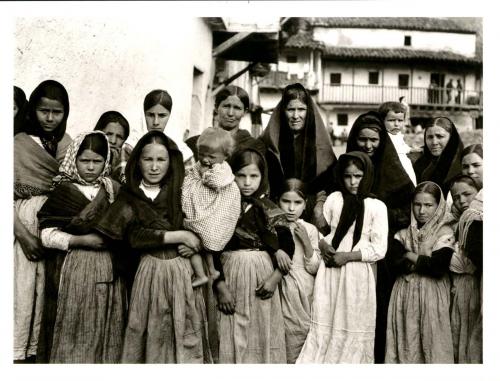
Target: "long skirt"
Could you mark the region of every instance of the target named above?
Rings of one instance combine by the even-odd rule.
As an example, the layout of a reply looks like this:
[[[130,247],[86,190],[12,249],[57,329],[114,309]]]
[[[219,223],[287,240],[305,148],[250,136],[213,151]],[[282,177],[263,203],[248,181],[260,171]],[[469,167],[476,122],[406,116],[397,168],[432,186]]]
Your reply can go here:
[[[294,363],[299,355],[308,333],[310,324],[312,298],[314,286],[314,277],[305,270],[304,266],[294,266],[292,263],[292,267],[287,275],[283,277],[280,286],[281,303],[284,321],[285,329],[287,363]]]
[[[24,360],[26,357],[36,355],[42,315],[43,311],[44,292],[45,272],[43,260],[35,262],[29,261],[26,257],[17,239],[14,239],[14,360]],[[39,237],[38,221],[37,214],[47,198],[46,196],[35,196],[28,199],[15,200],[14,208],[18,215],[20,220],[30,233]]]
[[[450,316],[450,282],[447,275],[440,279],[423,276],[414,273],[409,275],[399,277],[396,281],[392,292],[388,315],[385,363],[454,363]]]
[[[193,289],[191,283],[192,271],[189,259],[178,257],[171,259],[161,259],[147,254],[142,256],[135,278],[131,297],[127,327],[126,327],[122,357],[122,363],[203,363],[212,360],[204,358],[203,337],[205,333],[205,307],[201,288]]]
[[[481,304],[479,279],[474,275],[468,274],[454,274],[453,272],[452,277],[451,326],[453,340],[455,363],[482,363],[482,335],[474,335],[473,333],[482,330],[475,326],[481,323],[480,314]]]
[[[110,253],[106,251],[95,251],[80,249],[70,251],[65,258],[61,273],[57,310],[50,363],[118,363],[120,359],[126,314],[126,293],[125,286],[121,278],[114,279]]]
[[[374,363],[374,344],[376,309],[376,288],[374,272],[374,266],[364,262],[349,262],[339,268],[327,268],[322,260],[315,279],[310,330],[301,352],[296,363]]]
[[[279,293],[275,292],[271,298],[263,300],[256,296],[256,288],[272,274],[273,270],[272,264],[268,253],[264,251],[249,250],[225,251],[222,256],[222,262],[227,285],[229,290],[236,300],[235,314],[227,315],[220,313],[219,322],[220,343],[219,352],[219,363],[286,363],[286,355],[284,325],[280,301]]]

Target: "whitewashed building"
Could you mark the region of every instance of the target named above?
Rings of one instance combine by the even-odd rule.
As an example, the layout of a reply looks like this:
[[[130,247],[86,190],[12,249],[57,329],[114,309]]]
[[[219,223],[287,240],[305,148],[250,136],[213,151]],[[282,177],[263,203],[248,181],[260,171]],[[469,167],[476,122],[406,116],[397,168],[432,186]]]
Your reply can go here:
[[[354,121],[360,114],[377,108],[380,103],[387,101],[399,101],[402,96],[410,106],[411,125],[424,124],[426,119],[439,115],[449,116],[460,129],[482,128],[482,44],[481,19],[467,18],[355,18],[283,18],[279,62],[260,84],[260,94],[264,110],[275,106],[279,99],[283,88],[289,83],[300,82],[311,91],[320,106],[326,124],[338,136],[347,134]]]

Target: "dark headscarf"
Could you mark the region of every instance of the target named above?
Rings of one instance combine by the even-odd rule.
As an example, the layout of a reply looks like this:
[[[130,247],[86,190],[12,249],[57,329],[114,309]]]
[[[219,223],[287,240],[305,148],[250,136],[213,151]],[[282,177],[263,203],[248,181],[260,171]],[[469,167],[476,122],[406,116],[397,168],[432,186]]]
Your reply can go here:
[[[24,92],[20,87],[14,86],[14,100],[18,108],[18,112],[14,118],[14,135],[15,135],[23,130],[25,121],[26,113],[27,101],[26,96]]]
[[[270,152],[278,161],[279,168],[270,168],[271,175],[277,184],[282,184],[285,178],[298,178],[307,184],[310,183],[334,164],[336,160],[329,137],[318,110],[307,90],[301,84],[297,83],[286,87],[283,94],[290,90],[306,93],[305,103],[307,107],[307,113],[303,129],[295,140],[298,146],[297,155],[294,146],[294,137],[293,132],[289,127],[286,112],[288,101],[282,98],[274,110],[267,126],[261,137]],[[271,191],[276,194],[275,189]],[[279,169],[281,173],[276,173]],[[278,176],[282,178],[274,178]]]
[[[57,150],[57,146],[65,134],[66,128],[66,124],[69,113],[69,101],[68,94],[63,85],[56,81],[52,80],[47,80],[38,85],[36,89],[32,93],[29,100],[27,110],[27,122],[25,131],[27,134],[39,137],[45,150],[54,157],[55,157]],[[57,100],[64,106],[64,115],[62,120],[58,127],[53,131],[49,133],[45,132],[39,124],[36,114],[36,108],[42,97],[48,98],[52,100]]]
[[[353,151],[340,156],[335,169],[335,177],[338,188],[342,194],[343,198],[343,205],[338,225],[332,240],[332,247],[336,250],[349,229],[355,221],[355,224],[352,248],[359,242],[361,235],[364,219],[364,199],[368,197],[374,197],[370,192],[372,187],[374,174],[373,170],[373,166],[368,155],[359,151]],[[362,165],[362,169],[364,173],[356,195],[350,193],[345,186],[343,177],[347,164],[350,159],[357,159]]]
[[[449,191],[449,183],[452,178],[461,173],[461,154],[463,150],[463,144],[454,123],[449,119],[444,117],[434,118],[432,124],[426,126],[424,137],[424,150],[423,154],[416,162],[414,166],[418,183],[425,181],[431,181],[439,185],[443,192],[445,199]],[[436,126],[435,122],[440,119],[447,120],[451,128],[449,141],[440,156],[436,157],[432,155],[425,141],[428,128]]]
[[[95,130],[103,131],[109,123],[119,123],[123,127],[125,136],[124,137],[124,141],[127,140],[130,133],[130,129],[129,124],[126,118],[120,113],[116,111],[107,111],[102,114],[99,119],[94,129]]]
[[[168,230],[177,230],[182,227],[183,219],[181,204],[181,188],[184,177],[184,167],[182,154],[175,143],[162,132],[154,130],[144,135],[135,146],[128,161],[125,169],[126,183],[122,188],[121,196],[125,198],[133,207],[135,214],[139,221],[146,225],[155,226],[155,220],[158,227],[162,227]],[[155,138],[156,143],[164,145],[167,149],[169,156],[169,167],[166,175],[161,182],[161,191],[154,201],[150,200],[139,187],[143,177],[139,167],[140,156],[144,147],[148,144],[152,138]]]
[[[359,116],[354,123],[350,131],[347,142],[346,152],[360,151],[356,141],[362,129],[369,128],[378,132],[380,140],[378,147],[370,158],[374,168],[374,180],[371,192],[384,202],[392,195],[397,192],[403,191],[409,193],[413,192],[414,186],[410,178],[402,166],[395,148],[386,130],[382,120],[377,112],[371,111]]]

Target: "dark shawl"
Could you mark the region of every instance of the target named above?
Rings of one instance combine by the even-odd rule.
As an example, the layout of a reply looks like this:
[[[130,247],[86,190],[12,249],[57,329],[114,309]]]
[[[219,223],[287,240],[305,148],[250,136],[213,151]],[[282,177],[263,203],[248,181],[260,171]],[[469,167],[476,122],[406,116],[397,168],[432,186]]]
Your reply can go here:
[[[38,85],[38,86],[32,93],[30,97],[27,109],[27,119],[25,132],[30,135],[36,136],[40,138],[44,147],[51,156],[55,157],[56,155],[58,143],[61,141],[65,134],[66,128],[66,124],[70,108],[68,94],[63,85],[56,81],[52,80],[47,80]],[[39,124],[36,114],[36,108],[42,96],[50,99],[59,101],[64,106],[64,116],[58,127],[53,131],[49,133],[45,132]]]
[[[354,123],[350,131],[347,142],[346,152],[359,151],[356,140],[361,130],[368,127],[375,129],[379,132],[380,143],[373,156],[370,157],[374,170],[374,180],[371,192],[375,195],[387,205],[389,214],[389,224],[391,231],[396,231],[408,226],[410,222],[411,210],[411,197],[415,187],[408,175],[402,166],[395,148],[378,113],[371,111],[359,116]]]
[[[251,134],[246,130],[238,129],[234,135],[235,147],[234,152],[240,151],[248,148],[252,148],[260,153],[265,154],[266,148],[262,141],[251,136]],[[192,151],[194,155],[195,160],[198,161],[198,150],[197,143],[200,135],[195,135],[186,140],[185,142]]]
[[[329,136],[323,123],[320,113],[306,89],[300,84],[289,85],[301,88],[307,95],[307,113],[304,127],[296,140],[297,145],[294,149],[294,136],[288,125],[285,110],[287,105],[283,104],[283,98],[277,105],[266,128],[260,138],[267,147],[266,158],[269,166],[271,195],[274,200],[278,197],[282,185],[285,179],[293,177],[301,179],[307,185],[308,193],[312,194],[324,190],[331,191],[330,186],[333,165],[337,162]]]
[[[461,173],[461,155],[463,148],[463,143],[454,124],[451,122],[452,129],[448,143],[440,156],[438,157],[433,156],[425,143],[425,139],[427,131],[426,128],[424,135],[424,150],[423,154],[416,162],[414,166],[418,183],[425,181],[431,181],[439,185],[443,192],[445,199],[449,191],[450,180],[457,175]]]
[[[115,202],[98,225],[98,230],[113,240],[126,240],[126,233],[129,225],[136,225],[146,228],[175,231],[181,229],[183,224],[183,218],[181,204],[181,187],[184,177],[184,167],[182,155],[174,142],[160,131],[150,131],[141,138],[133,150],[125,168],[126,178],[126,183],[121,189]],[[154,201],[148,198],[139,187],[142,179],[139,164],[140,155],[147,142],[152,136],[156,136],[166,141],[169,155],[169,167],[166,175],[161,183],[161,190]]]
[[[14,136],[23,130],[26,116],[27,101],[26,96],[24,92],[20,87],[14,86],[14,100],[18,108],[18,112],[14,118]]]
[[[343,205],[338,225],[332,240],[331,246],[336,250],[349,229],[355,221],[355,225],[352,248],[358,243],[361,235],[364,219],[364,199],[368,197],[375,197],[370,193],[372,186],[374,173],[372,164],[369,156],[362,152],[354,151],[340,155],[338,163],[335,169],[335,176],[336,184],[343,197]],[[364,175],[358,188],[358,193],[354,195],[348,192],[344,184],[343,175],[346,168],[348,159],[356,158],[362,162]]]

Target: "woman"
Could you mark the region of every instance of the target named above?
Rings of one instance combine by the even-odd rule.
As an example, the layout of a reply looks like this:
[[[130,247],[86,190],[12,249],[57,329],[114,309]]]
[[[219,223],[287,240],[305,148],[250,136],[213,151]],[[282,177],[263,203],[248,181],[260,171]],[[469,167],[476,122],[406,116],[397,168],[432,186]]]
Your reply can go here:
[[[483,148],[482,144],[473,144],[466,147],[463,151],[461,157],[462,170],[462,174],[472,177],[481,190],[483,186]]]
[[[413,194],[411,223],[409,227],[398,232],[391,243],[388,260],[395,272],[399,274],[392,291],[388,315],[385,363],[453,363],[453,349],[450,319],[450,283],[448,270],[453,253],[455,240],[452,227],[448,225],[449,218],[446,203],[442,192],[438,185],[432,182],[419,183]]]
[[[217,93],[215,97],[214,107],[214,111],[217,117],[218,126],[229,132],[235,141],[235,152],[248,148],[253,148],[264,154],[265,152],[265,146],[261,141],[252,137],[248,131],[239,128],[240,122],[244,115],[248,112],[250,104],[249,97],[246,91],[239,86],[229,85]],[[186,144],[190,147],[194,154],[196,160],[198,160],[198,151],[196,145],[199,135],[186,139]]]
[[[14,86],[14,110],[13,108],[14,114],[14,137],[18,133],[22,131],[23,125],[25,123],[26,109],[27,103],[26,96],[24,92],[20,87]]]
[[[369,193],[373,182],[373,167],[368,155],[355,151],[341,155],[336,168],[337,185],[340,190],[329,195],[324,206],[324,215],[331,229],[330,233],[319,243],[324,257],[316,276],[314,287],[310,331],[296,363],[374,363],[374,342],[376,318],[375,262],[384,257],[386,252],[388,231],[387,212],[385,205]]]
[[[411,213],[410,209],[411,203],[411,195],[415,187],[401,163],[396,150],[378,113],[371,111],[359,116],[352,126],[347,142],[346,152],[357,151],[365,152],[370,158],[374,168],[374,182],[371,192],[386,204],[388,212],[389,237],[393,237],[398,230],[405,228],[409,225]],[[385,258],[377,262],[377,321],[375,339],[375,363],[383,363],[385,355],[385,341],[386,335],[387,313],[390,297],[395,278],[388,269]]]
[[[478,202],[476,198],[479,190],[477,183],[468,175],[458,175],[451,183],[451,193],[453,200],[453,209],[456,213],[457,220],[455,230],[458,241],[450,265],[452,286],[451,293],[451,323],[454,351],[455,363],[482,363],[482,326],[480,281],[482,272],[476,267],[477,261],[474,257],[477,251],[481,251],[482,243],[482,234],[477,235],[477,228],[479,223],[479,232],[482,233],[482,228],[477,209]],[[475,241],[480,242],[480,247],[471,249],[471,244]],[[476,208],[469,211],[471,205]]]
[[[324,192],[328,193],[332,192],[331,179],[336,159],[329,136],[326,130],[318,110],[306,89],[301,84],[297,83],[287,86],[284,90],[282,98],[272,113],[270,121],[260,138],[267,147],[266,158],[269,168],[269,180],[272,200],[276,200],[281,192],[280,188],[286,178],[298,178],[304,182],[308,190],[307,205],[302,219],[308,222],[313,222],[313,208],[316,215],[321,216],[323,203],[326,198]]]
[[[53,177],[57,175],[59,166],[72,139],[65,133],[69,109],[68,95],[64,87],[56,81],[50,80],[41,83],[31,94],[27,108],[27,120],[24,131],[17,134],[14,138],[14,295],[14,360],[33,359],[37,352],[44,298],[57,296],[57,286],[51,283],[51,278],[47,278],[47,285],[45,285],[45,266],[53,263],[54,258],[46,256],[44,262],[44,251],[40,241],[37,214],[45,201],[51,187]],[[48,270],[50,277],[53,272]],[[48,294],[44,294],[47,288]]]
[[[461,166],[460,159],[463,148],[463,144],[456,128],[452,121],[445,117],[438,117],[432,119],[430,123],[426,125],[424,135],[424,142],[425,142],[423,155],[416,161],[414,166],[417,177],[417,182],[430,181],[434,182],[439,185],[445,198],[448,196],[450,180],[461,172]]]
[[[92,230],[115,199],[119,184],[109,179],[111,154],[106,137],[103,132],[89,132],[80,134],[69,148],[55,180],[55,187],[38,214],[40,223],[42,244],[46,247],[62,250],[67,253],[61,272],[61,278],[58,295],[57,309],[50,363],[117,363],[120,359],[126,311],[126,295],[123,280],[115,275],[112,263],[112,254],[103,239]]]
[[[152,91],[146,95],[143,104],[143,108],[147,131],[157,130],[164,133],[171,114],[173,103],[171,96],[166,90],[157,89]],[[182,154],[184,163],[186,170],[190,168],[195,164],[193,153],[189,147],[181,140],[173,140]],[[123,180],[125,176],[125,167],[133,148],[130,144],[125,143],[120,153],[121,159],[120,165],[121,169],[120,177]]]
[[[196,363],[211,362],[210,352],[203,344],[206,326],[203,297],[200,290],[193,290],[191,283],[192,272],[190,261],[178,254],[188,255],[200,249],[200,241],[194,234],[183,229],[183,218],[181,206],[181,187],[184,175],[182,155],[173,141],[159,131],[151,131],[141,138],[132,152],[126,168],[126,184],[122,187],[117,200],[110,208],[97,227],[98,231],[114,241],[124,241],[141,256],[133,286],[121,360],[125,363]]]
[[[130,133],[129,123],[123,115],[116,111],[107,111],[101,115],[94,129],[96,131],[103,131],[106,135],[110,144],[111,154],[111,174],[112,178],[119,182],[123,183],[125,179],[123,175],[125,163],[121,161],[122,152],[122,148]]]

